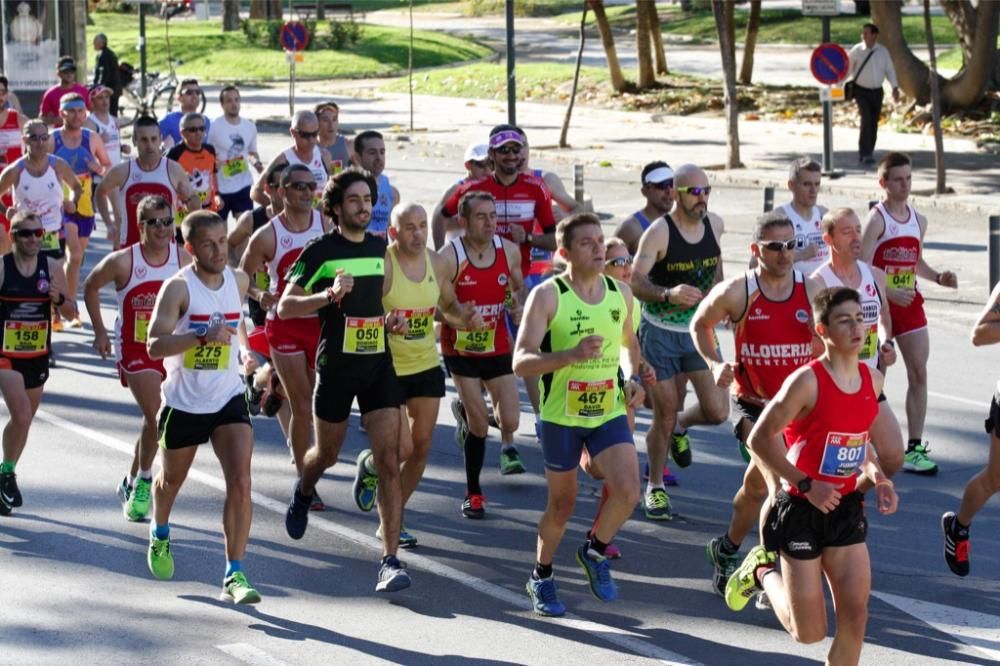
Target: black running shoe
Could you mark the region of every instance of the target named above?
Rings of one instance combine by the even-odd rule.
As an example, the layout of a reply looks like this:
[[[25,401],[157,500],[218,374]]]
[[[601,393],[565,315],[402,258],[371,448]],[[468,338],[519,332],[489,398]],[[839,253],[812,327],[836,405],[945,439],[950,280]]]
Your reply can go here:
[[[12,472],[7,473],[0,473],[0,496],[2,496],[2,500],[14,508],[21,507],[23,503],[22,495],[18,488],[16,481],[16,474]]]
[[[286,513],[285,523],[287,532],[290,537],[297,540],[302,538],[306,530],[308,523],[308,516],[312,498],[301,494],[300,489],[300,481],[297,480],[293,490],[293,494]]]
[[[280,385],[280,381],[277,376],[277,373],[273,373],[266,388],[262,397],[261,410],[265,416],[273,418],[280,409],[284,399],[278,394],[277,390]]]
[[[969,528],[958,529],[956,515],[952,512],[948,512],[942,515],[941,523],[944,536],[944,555],[946,563],[952,572],[959,576],[966,576],[970,573],[969,550]]]
[[[247,389],[246,394],[249,410],[251,415],[256,416],[260,414],[261,410],[261,403],[265,389],[259,389],[255,387],[253,374],[246,376]]]

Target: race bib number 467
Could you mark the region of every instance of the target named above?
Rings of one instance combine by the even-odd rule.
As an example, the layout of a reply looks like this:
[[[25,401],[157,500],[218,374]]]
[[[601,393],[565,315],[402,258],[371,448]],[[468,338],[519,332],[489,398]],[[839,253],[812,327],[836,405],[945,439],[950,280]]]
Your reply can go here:
[[[864,460],[868,438],[868,432],[856,433],[846,433],[830,432],[827,436],[819,472],[824,475],[845,477],[853,475]]]
[[[615,401],[615,388],[613,378],[603,381],[589,382],[572,380],[567,383],[566,396],[566,415],[571,417],[598,418],[610,414],[614,407]]]

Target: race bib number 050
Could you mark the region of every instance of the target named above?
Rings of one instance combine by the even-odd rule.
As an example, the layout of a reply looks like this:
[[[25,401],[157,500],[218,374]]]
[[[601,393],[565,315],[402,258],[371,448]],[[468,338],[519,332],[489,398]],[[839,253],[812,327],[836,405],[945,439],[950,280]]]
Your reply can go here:
[[[383,319],[379,316],[367,318],[349,317],[345,318],[345,326],[343,344],[343,352],[351,354],[374,354],[383,352],[385,348]]]

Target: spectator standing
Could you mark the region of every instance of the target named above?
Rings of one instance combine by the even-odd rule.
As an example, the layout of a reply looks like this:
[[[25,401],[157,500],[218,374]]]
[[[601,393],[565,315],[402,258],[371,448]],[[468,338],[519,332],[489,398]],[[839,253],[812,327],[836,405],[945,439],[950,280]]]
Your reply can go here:
[[[77,82],[76,75],[77,71],[75,61],[71,56],[61,56],[57,63],[57,75],[60,82],[46,91],[43,95],[40,108],[40,117],[51,127],[57,128],[61,127],[63,122],[60,113],[60,102],[63,97],[71,93],[76,93],[84,97],[86,109],[90,109],[88,88]]]
[[[117,54],[108,46],[107,38],[104,33],[98,33],[93,39],[93,46],[97,54],[92,87],[103,86],[111,90],[110,113],[113,117],[118,115],[119,101],[122,90]]]
[[[874,165],[876,161],[873,155],[877,137],[877,133],[884,95],[883,84],[887,78],[892,87],[892,94],[894,101],[898,101],[900,94],[896,75],[890,54],[886,48],[877,43],[879,32],[878,27],[872,23],[865,23],[861,35],[862,41],[854,46],[849,53],[850,64],[849,79],[854,82],[854,99],[860,115],[859,162],[864,165]]]

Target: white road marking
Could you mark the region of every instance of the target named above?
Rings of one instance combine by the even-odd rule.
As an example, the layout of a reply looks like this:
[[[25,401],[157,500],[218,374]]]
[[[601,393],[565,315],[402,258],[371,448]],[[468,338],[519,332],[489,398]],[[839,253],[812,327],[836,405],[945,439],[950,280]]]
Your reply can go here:
[[[989,401],[983,400],[973,400],[952,395],[933,391],[928,391],[928,396],[940,399],[947,400],[983,409],[988,409],[989,405]]]
[[[918,619],[939,631],[954,637],[995,660],[1000,660],[1000,617],[969,610],[881,592],[872,592],[872,596]]]
[[[648,642],[644,634],[593,622],[569,613],[562,618],[541,618],[533,615],[530,616],[540,622],[558,624],[571,629],[588,632],[617,647],[645,657],[657,660],[664,664],[698,666],[699,663],[675,652],[660,647]],[[443,577],[523,611],[531,608],[527,596],[478,578],[428,557],[413,553],[406,553],[407,562],[433,574]],[[58,416],[40,408],[36,414],[36,418],[58,428],[68,431],[129,456],[133,455],[135,443],[129,443]],[[309,526],[347,540],[381,554],[382,542],[374,537],[337,524],[325,518],[313,515],[309,520]],[[284,517],[288,505],[252,490],[251,497],[253,504]],[[220,492],[225,492],[225,480],[192,468],[187,477]],[[247,662],[265,664],[271,662]]]
[[[244,643],[218,645],[214,647],[224,653],[245,664],[252,666],[289,666],[288,663],[277,659],[271,656],[264,651],[251,645]]]

